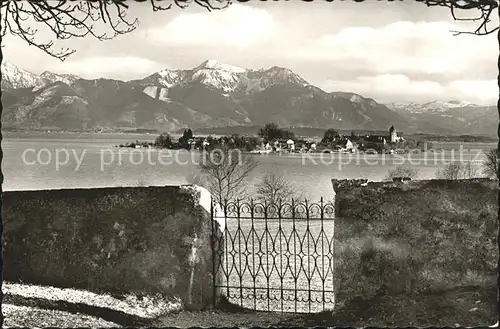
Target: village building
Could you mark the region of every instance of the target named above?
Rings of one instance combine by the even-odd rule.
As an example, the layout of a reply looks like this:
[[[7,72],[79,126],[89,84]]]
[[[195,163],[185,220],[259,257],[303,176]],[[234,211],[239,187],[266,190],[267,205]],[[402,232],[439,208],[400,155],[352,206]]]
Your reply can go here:
[[[376,135],[367,135],[362,139],[366,142],[371,143],[381,144],[385,145],[387,142],[387,138],[386,136]]]
[[[277,140],[276,139],[273,143],[272,148],[273,146],[273,151],[280,151],[281,149],[281,145],[279,141]]]
[[[363,137],[364,141],[371,143],[382,144],[384,145],[388,143],[396,143],[404,140],[402,136],[398,135],[398,134],[393,124],[389,129],[389,134],[387,135],[367,135]]]
[[[349,151],[353,152],[356,148],[356,146],[350,139],[344,138],[342,139],[337,141],[335,145],[338,150],[344,152]]]
[[[390,135],[390,139],[391,143],[396,143],[401,141],[404,140],[401,136],[398,136],[398,134],[394,126],[392,125],[389,130]]]

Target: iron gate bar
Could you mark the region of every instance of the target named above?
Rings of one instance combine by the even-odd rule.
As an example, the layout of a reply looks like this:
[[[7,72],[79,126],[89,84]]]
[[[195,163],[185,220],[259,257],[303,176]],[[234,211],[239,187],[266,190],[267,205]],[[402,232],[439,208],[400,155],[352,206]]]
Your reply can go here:
[[[266,261],[267,273],[269,273],[269,253],[267,252],[268,244],[268,223],[269,222],[265,221],[265,233],[264,233],[266,237]],[[267,293],[268,309],[268,311],[270,307],[269,284],[269,277],[270,276],[266,275],[267,289]],[[267,208],[265,208],[265,215],[267,219]]]
[[[213,306],[216,306],[217,302],[217,265],[217,259],[216,244],[217,238],[216,234],[218,234],[215,228],[216,224],[214,213],[214,203],[211,197],[210,211],[211,231],[211,237],[212,259],[212,271],[213,269],[212,276],[213,288],[212,292],[213,300]]]
[[[297,293],[298,291],[297,286],[297,282],[296,278],[294,278],[295,292],[295,296],[294,294],[295,299],[294,306],[294,311],[297,312],[297,304],[298,298]],[[292,198],[292,211],[293,223],[293,227],[292,232],[296,232],[295,219],[295,202]],[[296,255],[296,236],[294,233],[294,255]],[[295,273],[297,273],[297,267],[296,260],[295,258],[294,265]]]
[[[307,199],[300,203],[293,199],[289,202],[263,203],[252,200],[245,202],[238,200],[231,202],[226,201],[222,207],[225,225],[223,232],[220,236],[218,245],[211,245],[218,250],[212,252],[222,257],[217,266],[214,261],[214,278],[219,275],[224,275],[224,281],[221,285],[214,279],[214,289],[225,289],[227,298],[236,299],[241,307],[248,300],[252,300],[253,310],[261,307],[261,301],[267,301],[266,311],[276,310],[285,311],[285,302],[293,302],[293,312],[299,312],[299,303],[307,303],[307,310],[311,312],[312,304],[321,303],[321,310],[325,310],[327,305],[334,303],[333,277],[334,273],[334,253],[332,249],[334,237],[334,206],[332,202],[325,203],[322,197],[319,203],[310,203]],[[330,239],[326,233],[324,223],[327,217],[331,218],[332,234]],[[331,276],[331,287],[327,287],[327,280]],[[329,250],[325,252],[325,239]],[[212,216],[215,220],[216,215],[212,209]],[[293,279],[293,290],[289,284]],[[319,220],[319,225],[311,225]],[[293,235],[293,254],[291,251]],[[262,290],[266,295],[257,293]],[[303,234],[298,232],[305,228]],[[234,221],[237,225],[234,232]],[[304,258],[307,257],[307,266]],[[307,290],[304,286],[307,281]],[[292,298],[288,293],[294,294]],[[321,255],[321,261],[317,260]],[[287,310],[291,307],[287,304]],[[261,232],[257,233],[258,228]]]
[[[324,293],[325,287],[325,278],[322,277],[322,289],[323,291],[322,298],[324,302],[325,298],[325,291]],[[322,197],[320,201],[321,203],[321,216],[323,219],[324,214],[323,209],[323,199]],[[322,249],[321,254],[324,255],[324,243],[323,239],[321,239]],[[322,256],[322,273],[324,273],[324,256]],[[323,221],[321,221],[321,231],[320,235],[324,230]],[[323,312],[325,309],[325,303],[323,302]]]
[[[252,258],[253,269],[253,273],[255,273],[255,252],[254,254],[255,247],[255,243],[254,245],[255,237],[253,233],[252,235],[252,252],[253,260]],[[257,307],[256,302],[256,277],[253,277],[253,281],[254,303],[254,309],[258,308]],[[251,210],[252,230],[254,229],[254,219],[253,200],[251,200],[251,206],[252,206]]]
[[[283,292],[283,276],[280,276],[281,294],[281,309],[283,312],[284,306],[283,301],[284,303],[283,297],[284,299]],[[281,232],[282,230],[281,223],[281,208],[278,212],[279,218],[279,226],[278,233],[282,233]],[[282,255],[282,241],[281,237],[282,235],[280,234],[280,255]],[[283,269],[282,261],[282,257],[280,257],[280,269]],[[274,244],[273,247],[275,247]]]

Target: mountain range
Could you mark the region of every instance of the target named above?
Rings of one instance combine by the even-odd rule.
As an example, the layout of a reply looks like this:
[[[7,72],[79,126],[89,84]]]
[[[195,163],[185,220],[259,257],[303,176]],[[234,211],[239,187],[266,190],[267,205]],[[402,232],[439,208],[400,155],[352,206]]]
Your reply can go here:
[[[320,128],[386,130],[392,125],[405,132],[496,135],[497,115],[496,106],[481,106],[462,101],[439,101],[423,104],[381,104],[374,100],[354,93],[342,92],[327,92],[309,83],[291,70],[277,66],[265,69],[246,69],[212,60],[208,60],[191,69],[165,69],[140,79],[125,81],[103,78],[88,80],[72,74],[60,74],[46,71],[38,75],[6,62],[1,65],[2,80],[1,85],[4,110],[2,118],[5,127],[29,129],[102,130],[136,128],[175,131],[182,128],[201,128],[235,126],[253,126],[273,122],[284,127],[307,127]]]

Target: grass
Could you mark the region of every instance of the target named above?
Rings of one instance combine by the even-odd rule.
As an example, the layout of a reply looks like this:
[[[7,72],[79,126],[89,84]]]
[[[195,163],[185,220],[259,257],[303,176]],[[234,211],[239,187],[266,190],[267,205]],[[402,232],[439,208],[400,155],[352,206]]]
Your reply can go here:
[[[46,286],[41,286],[4,282],[2,286],[3,302],[4,325],[10,327],[25,326],[72,327],[76,326],[83,327],[137,326],[150,324],[157,318],[163,314],[181,309],[182,305],[175,299],[166,299],[159,296],[150,296],[138,297],[134,295],[127,295],[119,298],[104,294],[99,294],[83,290],[71,289],[64,289]]]
[[[496,190],[475,181],[429,181],[416,188],[356,188],[342,194],[337,194],[337,209],[340,216],[336,228],[336,249],[340,261],[336,278],[338,306],[334,316],[330,315],[322,319],[342,324],[367,324],[380,326],[413,325],[423,326],[466,325],[488,325],[496,321],[496,263],[498,252],[495,242],[497,228],[496,215],[497,211]]]
[[[223,304],[218,310],[184,311],[176,301],[167,302],[152,298],[140,298],[131,295],[118,298],[76,289],[63,289],[51,287],[8,283],[4,283],[2,289],[4,294],[2,309],[4,317],[4,328],[21,327],[45,327],[74,328],[149,327],[230,327],[249,328],[257,326],[264,327],[274,326],[293,317],[293,314],[287,314],[268,312],[257,312],[236,308],[228,303]]]
[[[119,326],[115,323],[103,320],[99,318],[89,316],[82,314],[73,314],[63,311],[41,309],[36,307],[7,304],[4,302],[2,306],[2,310],[4,317],[4,328],[19,327],[60,327],[64,328],[77,327],[98,327],[107,328],[116,327]]]
[[[360,297],[353,298],[333,312],[324,312],[317,314],[310,314],[281,322],[278,326],[359,326],[392,327],[405,327],[409,326],[422,327],[432,326],[437,327],[462,327],[479,326],[484,327],[492,325],[495,321],[492,316],[495,312],[496,290],[495,286],[485,287],[470,286],[458,289],[423,292],[412,297],[407,294],[399,294],[388,296],[380,295],[364,299]]]

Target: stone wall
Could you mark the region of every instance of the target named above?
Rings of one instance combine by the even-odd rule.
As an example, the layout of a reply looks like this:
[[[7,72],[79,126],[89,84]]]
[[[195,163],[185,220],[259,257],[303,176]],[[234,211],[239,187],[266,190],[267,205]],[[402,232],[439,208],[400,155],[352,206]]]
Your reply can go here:
[[[379,322],[370,324],[391,326],[404,324],[437,325],[432,322],[418,322],[419,303],[423,300],[444,296],[454,291],[466,291],[460,299],[455,297],[444,300],[435,311],[458,312],[463,308],[466,314],[456,314],[465,321],[472,321],[467,325],[481,325],[495,323],[496,281],[498,250],[496,242],[497,228],[497,203],[498,181],[486,179],[438,180],[371,182],[364,180],[332,180],[335,197],[336,224],[335,237],[337,262],[336,271],[337,300],[341,306],[356,298],[368,301],[367,305],[386,305],[386,310],[371,311],[380,313]],[[395,300],[404,304],[391,310],[389,304]],[[482,323],[474,322],[480,313],[484,319]],[[430,319],[431,315],[422,313],[421,317]],[[390,322],[399,317],[401,323]],[[476,311],[481,306],[484,312]],[[491,296],[483,300],[480,296]],[[475,313],[467,313],[475,308]]]
[[[492,189],[496,189],[499,181],[485,178],[476,178],[474,179],[448,180],[443,179],[421,180],[410,180],[378,181],[368,181],[368,179],[347,179],[341,180],[333,179],[332,182],[334,193],[351,190],[355,188],[364,187],[368,189],[380,189],[378,188],[389,189],[394,188],[403,190],[412,189],[427,188],[431,186],[438,187],[465,187],[473,185],[480,185]]]
[[[208,209],[200,204],[200,192],[196,188],[167,186],[163,187],[112,188],[6,192],[3,194],[4,208],[4,280],[8,281],[73,288],[116,294],[162,294],[166,296],[180,298],[186,308],[204,308],[212,306],[213,297],[212,270],[213,265],[211,244],[212,222]]]

